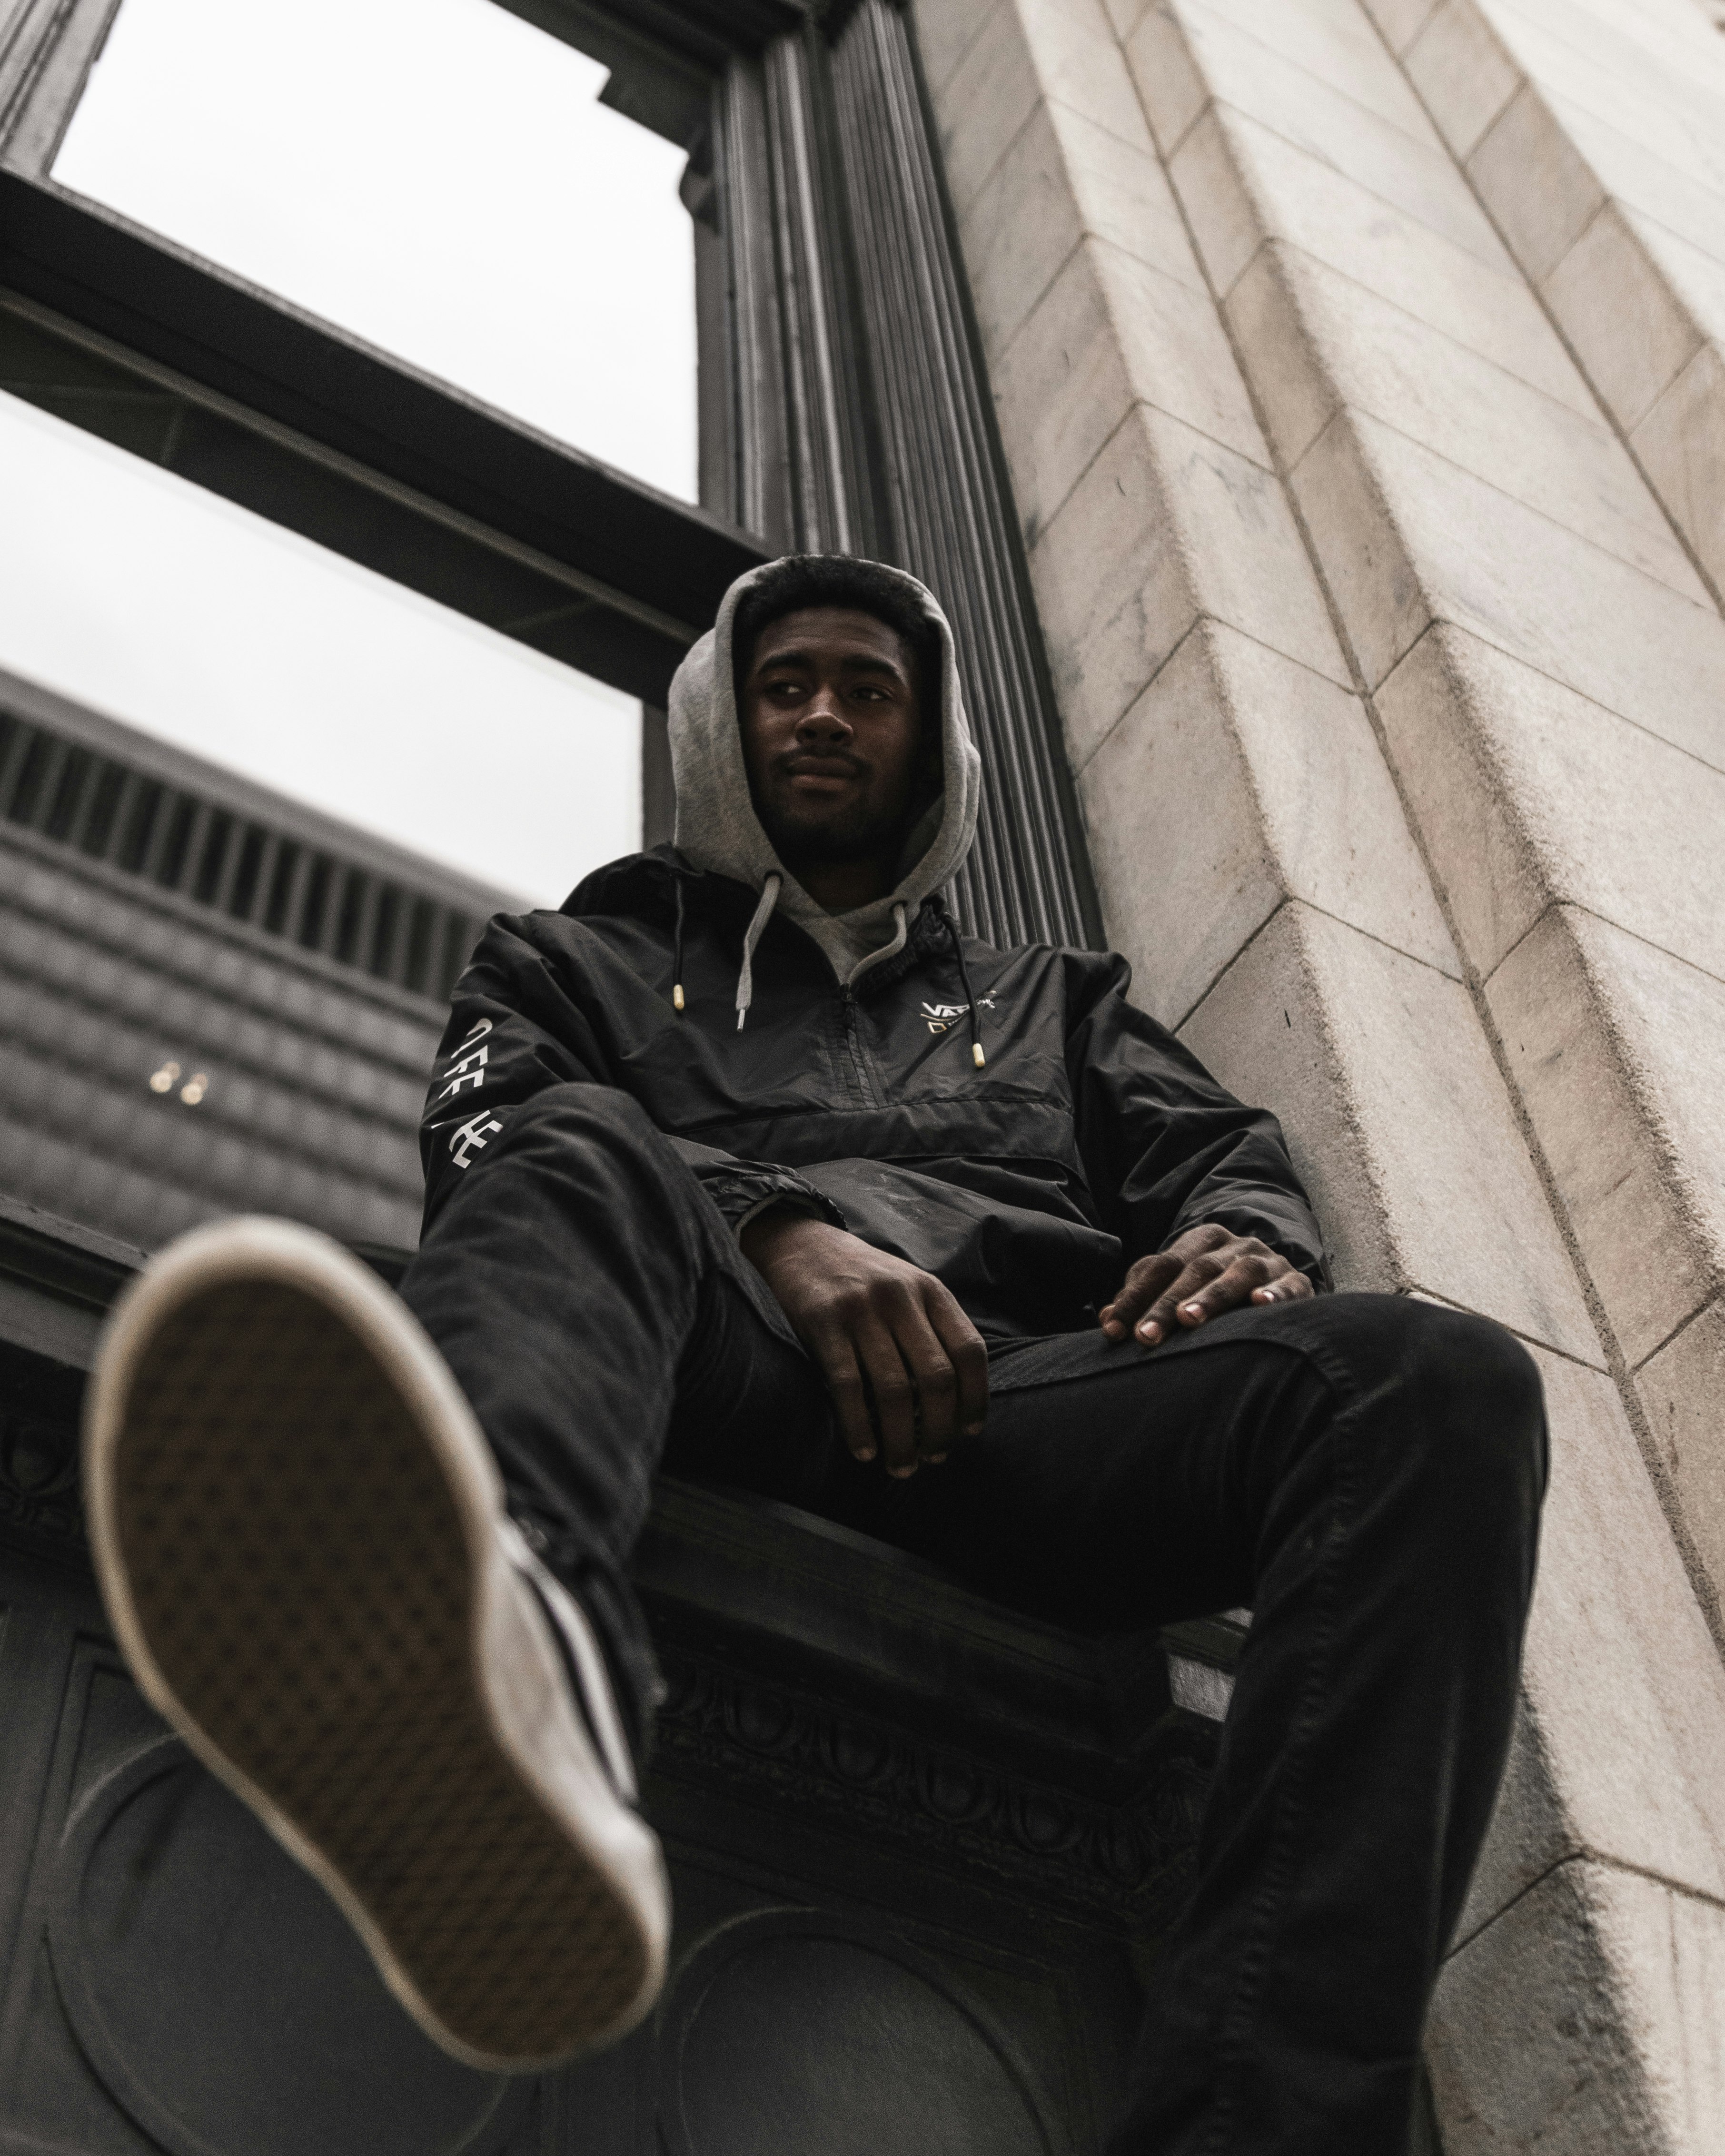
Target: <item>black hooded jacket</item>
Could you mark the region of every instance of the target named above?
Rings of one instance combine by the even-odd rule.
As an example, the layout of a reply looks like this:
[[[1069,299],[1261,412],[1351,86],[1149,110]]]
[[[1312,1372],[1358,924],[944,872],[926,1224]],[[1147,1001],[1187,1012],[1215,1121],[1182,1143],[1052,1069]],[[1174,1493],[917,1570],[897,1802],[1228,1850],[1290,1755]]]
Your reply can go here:
[[[599,869],[557,911],[495,918],[458,984],[422,1127],[428,1219],[517,1105],[562,1082],[613,1086],[635,1100],[696,1174],[734,1227],[775,1201],[801,1205],[941,1278],[987,1337],[1056,1333],[1091,1324],[1130,1264],[1204,1221],[1260,1237],[1321,1286],[1328,1285],[1320,1235],[1273,1116],[1235,1101],[1167,1030],[1125,1001],[1130,969],[1120,957],[1034,944],[1005,952],[964,937],[962,973],[949,916],[935,903],[922,906],[904,949],[843,987],[814,938],[782,913],[771,919],[753,956],[753,1001],[739,1029],[734,1001],[744,938],[758,895],[742,882],[689,867],[670,845]],[[973,1061],[966,973],[986,1063]]]

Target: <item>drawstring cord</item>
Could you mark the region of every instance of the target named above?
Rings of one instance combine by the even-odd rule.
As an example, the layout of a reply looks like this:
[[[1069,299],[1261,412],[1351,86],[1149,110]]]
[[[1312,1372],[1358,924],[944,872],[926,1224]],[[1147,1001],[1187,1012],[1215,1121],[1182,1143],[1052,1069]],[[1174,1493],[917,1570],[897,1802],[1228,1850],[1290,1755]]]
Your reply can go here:
[[[776,872],[767,876],[757,906],[745,933],[736,996],[737,1029],[742,1030],[753,995],[752,962],[755,951],[776,906],[782,887],[782,878]],[[933,901],[952,950],[967,1010],[973,1062],[978,1070],[986,1067],[986,1056],[979,1036],[979,1019],[959,931],[943,901]],[[675,886],[673,1004],[680,1013],[685,1007],[681,980],[684,927],[684,891],[680,877]],[[892,942],[871,957],[859,971],[897,953],[909,940],[906,907],[897,903],[892,907],[897,931]]]
[[[742,949],[742,961],[736,993],[737,1029],[742,1030],[752,999],[752,958],[756,947],[776,906],[782,886],[782,878],[776,873],[768,875],[757,907],[745,933]]]
[[[678,1013],[683,1012],[686,1005],[682,982],[685,911],[684,877],[680,874],[675,876],[675,916],[672,998],[674,1008]]]
[[[978,1070],[986,1067],[986,1056],[980,1040],[978,1014],[957,923],[943,901],[939,901],[938,910],[955,961],[968,1012],[973,1062]]]

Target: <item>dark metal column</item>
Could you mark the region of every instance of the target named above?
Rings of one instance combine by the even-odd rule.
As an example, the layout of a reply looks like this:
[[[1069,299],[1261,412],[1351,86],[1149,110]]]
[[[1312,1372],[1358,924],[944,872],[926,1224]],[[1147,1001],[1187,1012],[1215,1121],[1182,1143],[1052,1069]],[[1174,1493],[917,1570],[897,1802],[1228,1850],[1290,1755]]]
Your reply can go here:
[[[857,319],[867,326],[895,557],[937,592],[952,619],[986,775],[978,844],[955,895],[978,930],[998,941],[1101,942],[1099,918],[1056,711],[1045,666],[943,187],[905,17],[885,0],[861,0],[832,51],[832,72],[859,280]]]
[[[0,0],[0,163],[35,175],[49,170],[117,9],[120,0]]]
[[[735,59],[721,92],[719,170],[732,309],[734,516],[777,548],[874,554],[911,570],[935,589],[952,619],[986,776],[978,844],[953,892],[963,916],[990,940],[1099,943],[1099,916],[939,167],[905,17],[886,0],[827,11],[826,28],[776,39],[761,57]]]

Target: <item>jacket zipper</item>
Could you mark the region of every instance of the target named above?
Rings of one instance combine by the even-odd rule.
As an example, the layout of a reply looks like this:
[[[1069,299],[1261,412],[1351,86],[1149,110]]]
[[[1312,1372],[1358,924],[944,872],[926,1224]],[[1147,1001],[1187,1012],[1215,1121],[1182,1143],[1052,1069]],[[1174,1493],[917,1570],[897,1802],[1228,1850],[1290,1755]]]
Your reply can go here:
[[[840,986],[839,997],[845,1038],[863,1105],[872,1107],[879,1105],[868,1071],[860,1040],[860,1021],[855,993],[847,983]]]

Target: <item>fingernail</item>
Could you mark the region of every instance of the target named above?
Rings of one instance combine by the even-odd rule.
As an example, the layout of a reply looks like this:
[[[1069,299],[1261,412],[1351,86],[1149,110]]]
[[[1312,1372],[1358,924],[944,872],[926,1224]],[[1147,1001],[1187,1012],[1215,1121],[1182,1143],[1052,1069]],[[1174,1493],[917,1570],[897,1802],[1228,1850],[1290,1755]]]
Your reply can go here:
[[[1137,1328],[1138,1337],[1147,1343],[1153,1344],[1158,1342],[1162,1337],[1162,1330],[1158,1323],[1147,1319]]]
[[[984,1425],[980,1420],[964,1426],[963,1434],[967,1436],[974,1437],[981,1435]]]
[[[1106,1337],[1116,1340],[1125,1336],[1126,1327],[1117,1320],[1105,1320],[1102,1324],[1102,1328]]]
[[[854,1456],[860,1461],[866,1462],[872,1461],[876,1456],[875,1450],[871,1447],[858,1450]]]
[[[927,1464],[937,1465],[944,1464],[947,1457],[947,1454],[943,1453],[939,1455],[927,1455]]]
[[[889,1473],[894,1479],[907,1479],[916,1471],[915,1465],[908,1465],[888,1469]]]
[[[1204,1316],[1203,1306],[1194,1301],[1183,1306],[1182,1314],[1195,1322],[1202,1322]]]

